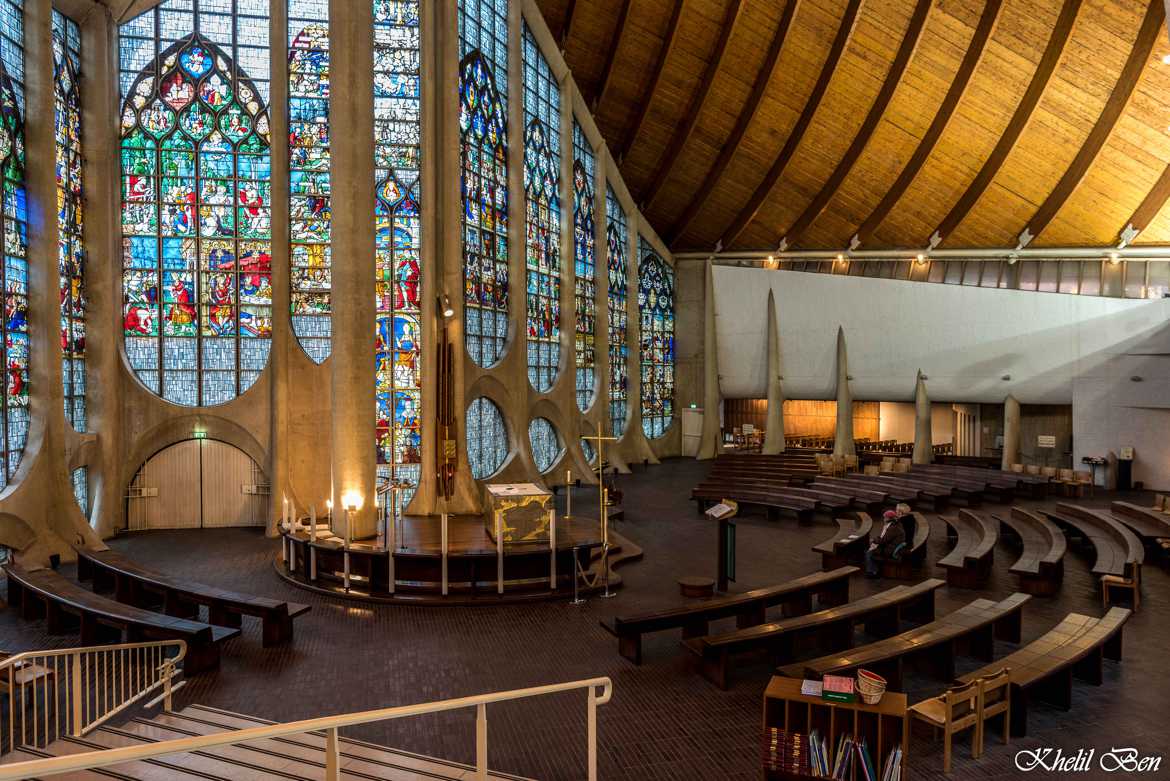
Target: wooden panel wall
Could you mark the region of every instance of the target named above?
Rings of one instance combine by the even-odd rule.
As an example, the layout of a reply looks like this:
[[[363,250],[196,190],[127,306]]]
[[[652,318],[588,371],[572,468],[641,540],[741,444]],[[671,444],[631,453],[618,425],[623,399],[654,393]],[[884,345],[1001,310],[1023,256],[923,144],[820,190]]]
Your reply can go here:
[[[826,437],[834,435],[836,420],[836,402],[815,400],[785,400],[784,405],[785,437]],[[759,430],[764,430],[767,410],[767,399],[726,399],[724,403],[724,429],[729,431],[749,422]],[[879,403],[871,401],[855,401],[853,413],[854,437],[875,440],[879,438]]]

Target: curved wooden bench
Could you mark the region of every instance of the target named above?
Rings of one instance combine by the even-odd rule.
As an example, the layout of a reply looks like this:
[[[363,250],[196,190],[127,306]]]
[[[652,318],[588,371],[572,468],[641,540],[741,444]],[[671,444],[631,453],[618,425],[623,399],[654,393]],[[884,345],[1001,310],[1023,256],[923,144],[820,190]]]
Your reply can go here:
[[[837,605],[848,601],[850,576],[859,571],[857,567],[847,566],[828,572],[816,572],[778,585],[725,596],[685,606],[614,618],[612,625],[602,620],[601,625],[619,638],[619,654],[637,664],[641,664],[642,655],[641,636],[646,633],[682,628],[684,638],[707,635],[709,621],[734,616],[740,628],[764,623],[768,606],[783,605],[784,615],[797,615],[811,612],[814,594],[821,605]]]
[[[699,657],[702,674],[722,689],[727,687],[730,662],[735,654],[762,649],[771,652],[774,662],[793,658],[798,642],[807,639],[815,640],[816,648],[842,649],[852,647],[856,624],[864,623],[866,632],[877,637],[895,634],[903,621],[926,623],[934,620],[935,592],[945,582],[939,579],[928,579],[912,586],[900,585],[840,606],[735,631],[685,640],[685,646]]]
[[[891,559],[882,559],[880,564],[881,576],[887,578],[910,579],[914,577],[915,570],[921,568],[925,561],[930,530],[930,525],[925,516],[916,512],[907,516],[912,523],[903,522],[908,542],[907,546],[897,558]]]
[[[1071,612],[1056,626],[1029,644],[993,663],[958,678],[963,683],[992,674],[1005,667],[1009,668],[1011,684],[1011,733],[1020,737],[1027,733],[1027,715],[1030,699],[1042,699],[1066,710],[1071,710],[1072,680],[1074,675],[1099,686],[1103,680],[1103,658],[1117,661],[1121,660],[1123,628],[1131,613],[1127,608],[1113,607],[1101,619]]]
[[[883,471],[877,476],[902,480],[918,487],[922,490],[929,490],[935,494],[934,502],[941,496],[948,502],[954,499],[962,499],[968,507],[978,506],[981,502],[985,484],[969,481],[959,478],[932,473]]]
[[[835,518],[838,528],[837,533],[830,539],[813,546],[813,550],[822,555],[822,569],[829,570],[846,564],[859,565],[863,562],[873,524],[872,518],[866,513],[858,512],[856,518]]]
[[[1096,552],[1096,558],[1092,570],[1093,574],[1098,576],[1109,575],[1128,578],[1133,576],[1144,560],[1144,549],[1140,540],[1127,526],[1103,513],[1067,503],[1059,503],[1055,509],[1041,511],[1050,519],[1060,525],[1070,527],[1078,532],[1092,544]]]
[[[155,596],[167,615],[191,618],[197,617],[199,604],[207,607],[209,620],[212,624],[240,628],[242,614],[260,618],[262,622],[262,646],[271,647],[291,641],[293,634],[293,619],[310,611],[310,606],[239,593],[195,582],[164,575],[141,565],[113,550],[96,551],[75,547],[78,558],[77,573],[79,581],[91,579],[95,591],[107,588],[113,589],[117,601],[141,607],[151,607],[150,596]]]
[[[188,649],[184,664],[185,672],[194,673],[218,667],[220,658],[219,643],[241,634],[238,628],[217,626],[182,618],[169,616],[118,602],[92,592],[47,568],[27,570],[15,563],[3,565],[8,578],[9,603],[20,606],[23,619],[45,617],[49,634],[65,633],[64,614],[77,616],[82,646],[99,643],[98,632],[100,625],[118,630],[121,642],[180,639],[187,643]]]
[[[907,500],[912,504],[923,502],[929,502],[937,513],[946,507],[954,494],[953,488],[938,486],[909,477],[909,473],[894,473],[898,476],[891,474],[885,474],[862,476],[858,478],[872,485],[887,487],[891,489],[900,489],[904,492],[911,493],[914,498]]]
[[[863,491],[875,492],[885,496],[887,501],[913,503],[919,501],[918,491],[897,484],[879,483],[872,476],[856,475],[849,475],[841,477],[818,476],[812,485],[835,486]]]
[[[697,501],[699,514],[703,515],[708,507],[727,498],[734,499],[742,506],[746,505],[762,507],[770,519],[774,519],[779,512],[785,512],[795,516],[799,522],[811,522],[816,508],[816,502],[806,498],[788,494],[781,488],[769,489],[739,486],[725,483],[716,483],[697,486],[692,492],[692,500]]]
[[[1111,515],[1141,537],[1154,540],[1170,538],[1170,516],[1152,507],[1146,507],[1123,501],[1113,501],[1110,506]]]
[[[999,522],[1001,531],[1009,531],[1011,536],[1020,539],[1022,549],[1019,557],[1009,570],[1018,577],[1020,590],[1030,594],[1047,596],[1054,594],[1059,590],[1063,576],[1063,560],[1067,547],[1067,540],[1063,532],[1054,524],[1042,515],[1017,507],[1012,507],[1009,515],[991,517]]]
[[[946,569],[948,585],[967,588],[976,588],[985,583],[990,573],[998,532],[996,525],[986,516],[966,510],[960,510],[956,516],[941,518],[954,533],[956,543],[949,553],[938,561],[938,565]]]
[[[932,622],[882,640],[855,648],[844,654],[834,654],[779,668],[777,673],[790,677],[803,677],[816,680],[827,674],[849,674],[861,666],[883,675],[893,691],[902,691],[904,658],[928,651],[932,661],[941,669],[941,677],[948,681],[955,678],[954,663],[959,640],[970,641],[972,654],[986,660],[992,659],[995,638],[1019,643],[1022,626],[1022,609],[1031,596],[1021,593],[1015,593],[999,602],[979,598],[967,605]]]
[[[988,469],[937,464],[911,465],[911,474],[933,475],[960,480],[965,484],[995,498],[997,501],[1008,502],[1012,499],[1017,483],[1014,479],[1001,476],[1001,472]]]

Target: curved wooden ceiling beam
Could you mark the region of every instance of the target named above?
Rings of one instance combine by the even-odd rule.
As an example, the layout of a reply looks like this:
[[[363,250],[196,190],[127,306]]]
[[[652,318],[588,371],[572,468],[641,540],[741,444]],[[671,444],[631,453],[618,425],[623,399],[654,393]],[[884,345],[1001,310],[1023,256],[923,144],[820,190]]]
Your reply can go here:
[[[846,152],[814,198],[777,243],[782,251],[796,244],[808,228],[825,209],[869,142],[905,73],[907,67],[917,48],[932,6],[932,0],[917,0],[909,25],[878,93]]]
[[[995,146],[975,177],[959,199],[940,223],[929,240],[929,247],[933,249],[947,237],[967,215],[994,178],[1021,135],[1063,55],[1083,0],[1065,0],[1045,49],[1025,93]]]
[[[747,204],[735,218],[720,240],[720,245],[725,248],[731,245],[757,215],[763,204],[772,191],[799,144],[818,107],[845,48],[855,28],[862,0],[849,0],[842,20],[817,80],[795,124],[778,156]]]
[[[644,213],[648,211],[674,165],[680,153],[692,134],[708,97],[715,78],[722,66],[733,31],[746,5],[746,0],[733,0],[729,6],[725,15],[713,57],[708,64],[698,88],[686,109],[683,118],[683,123],[677,127],[651,178],[642,200],[642,209]]]
[[[880,225],[921,170],[948,124],[986,50],[986,46],[997,24],[1003,5],[1003,0],[987,0],[986,4],[975,31],[953,80],[929,127],[922,137],[913,154],[891,187],[857,230],[850,243],[850,249],[856,249],[864,243]]]
[[[616,57],[626,26],[632,2],[632,0],[623,0],[616,27],[605,63],[600,84],[591,102],[591,108],[595,115],[598,108],[605,96],[611,84]]]
[[[801,0],[788,0],[762,67],[758,73],[751,92],[730,135],[720,148],[717,158],[681,215],[670,228],[666,236],[666,243],[672,246],[687,229],[712,192],[738,148],[748,128],[758,112],[764,94],[775,73],[780,53],[786,41],[792,22]]]
[[[568,4],[564,18],[563,25],[559,37],[559,44],[562,51],[563,52],[571,35],[578,5],[578,0],[568,0]]]
[[[1132,243],[1157,215],[1170,198],[1170,163],[1163,170],[1160,176],[1118,235],[1118,247],[1124,247]]]
[[[1113,89],[1095,124],[1071,164],[1053,190],[1018,236],[1018,247],[1028,246],[1047,227],[1080,183],[1097,157],[1127,107],[1161,31],[1166,12],[1163,2],[1153,0],[1148,3],[1146,12],[1132,49]]]
[[[641,132],[643,125],[648,115],[650,105],[659,88],[666,64],[677,42],[679,25],[687,0],[676,0],[673,12],[668,24],[667,33],[650,81],[643,91],[631,129],[627,132],[617,155],[619,166]]]

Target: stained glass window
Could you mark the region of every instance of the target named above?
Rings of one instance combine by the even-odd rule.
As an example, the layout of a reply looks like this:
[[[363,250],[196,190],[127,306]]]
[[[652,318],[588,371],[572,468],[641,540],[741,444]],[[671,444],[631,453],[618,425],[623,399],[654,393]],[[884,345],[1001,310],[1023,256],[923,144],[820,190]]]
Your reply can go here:
[[[476,397],[467,408],[466,418],[467,457],[472,476],[476,479],[484,479],[489,477],[500,469],[509,451],[506,426],[499,408],[491,401],[484,397]]]
[[[271,338],[270,167],[268,0],[169,0],[120,27],[121,133],[124,339],[131,367],[144,385],[169,401],[189,407],[227,402],[252,387],[267,362]]]
[[[0,471],[0,487],[6,486],[17,471],[26,442],[29,426],[29,362],[27,242],[28,232],[25,181],[25,141],[23,115],[25,110],[23,42],[24,36],[22,5],[12,0],[0,0],[0,229],[4,242],[4,262],[1,270],[4,295],[4,317],[2,322],[5,376],[2,417],[4,462]]]
[[[329,124],[329,0],[288,0],[289,221],[291,274],[291,320],[293,330],[304,350],[315,363],[321,363],[329,356],[331,347],[330,147]]]
[[[595,393],[595,336],[596,302],[595,275],[596,253],[594,193],[595,161],[593,150],[579,124],[573,122],[573,197],[575,280],[574,297],[576,317],[575,349],[576,371],[576,394],[578,407],[583,413],[591,406]]]
[[[508,332],[508,242],[507,87],[508,55],[507,48],[508,0],[460,0],[458,17],[461,59],[459,68],[465,329],[466,350],[477,366],[493,366],[502,355]]]
[[[88,518],[90,514],[89,505],[88,468],[84,466],[73,470],[71,476],[74,495],[82,514]]]
[[[78,432],[86,431],[85,385],[86,305],[84,278],[82,168],[81,145],[81,111],[78,76],[80,69],[80,29],[73,20],[54,10],[52,14],[52,40],[54,59],[54,115],[58,229],[58,253],[60,296],[60,338],[63,354],[63,391],[65,417]]]
[[[539,472],[544,473],[551,469],[560,457],[563,451],[556,429],[550,421],[542,417],[536,417],[529,424],[529,438],[534,462]]]
[[[641,367],[640,379],[642,424],[645,435],[651,439],[661,437],[672,422],[674,389],[674,274],[672,269],[643,238],[639,235],[638,297]]]
[[[596,452],[593,444],[589,439],[582,438],[580,441],[583,454],[587,462],[591,464],[593,463],[596,457]]]
[[[420,241],[420,44],[419,3],[415,0],[374,0],[374,72],[376,272],[376,431],[379,478],[412,486],[397,493],[399,511],[411,500],[419,479],[421,441],[420,418],[421,414]]]
[[[625,214],[612,188],[607,186],[607,239],[609,343],[610,393],[610,417],[613,436],[621,437],[625,430],[628,408],[627,378],[628,348],[626,340],[627,322],[628,258],[628,228]]]
[[[556,377],[559,359],[560,319],[560,236],[561,225],[560,202],[560,90],[549,66],[526,22],[523,27],[525,137],[526,255],[527,289],[526,293],[527,357],[529,381],[538,392],[550,391]]]

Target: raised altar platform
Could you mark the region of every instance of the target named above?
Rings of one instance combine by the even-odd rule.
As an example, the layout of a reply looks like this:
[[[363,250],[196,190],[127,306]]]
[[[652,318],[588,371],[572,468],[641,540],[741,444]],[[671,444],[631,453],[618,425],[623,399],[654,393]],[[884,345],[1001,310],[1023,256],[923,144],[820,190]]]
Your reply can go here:
[[[387,552],[384,537],[352,542],[347,553],[342,541],[319,534],[315,541],[304,531],[282,532],[281,551],[274,564],[278,573],[290,583],[323,593],[365,601],[446,604],[497,604],[504,602],[573,598],[573,578],[579,565],[590,577],[598,571],[602,544],[600,525],[596,519],[579,516],[557,518],[555,552],[548,539],[538,542],[505,542],[500,549],[488,533],[482,516],[451,516],[449,520],[446,566],[447,594],[443,594],[444,572],[440,518],[405,516],[399,521],[394,551]],[[611,527],[611,566],[618,549]],[[577,581],[581,594],[589,591],[584,582]]]

